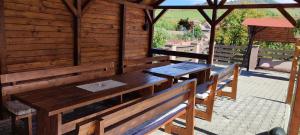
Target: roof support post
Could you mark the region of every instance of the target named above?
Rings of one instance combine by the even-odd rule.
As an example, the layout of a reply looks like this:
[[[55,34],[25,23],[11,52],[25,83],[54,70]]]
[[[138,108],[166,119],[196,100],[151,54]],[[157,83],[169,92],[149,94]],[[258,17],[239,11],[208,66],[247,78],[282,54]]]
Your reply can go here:
[[[7,73],[6,56],[6,42],[5,38],[4,21],[4,1],[2,0],[0,2],[0,74],[4,74]]]
[[[292,106],[291,117],[289,125],[288,134],[291,135],[297,135],[299,131],[300,127],[300,69],[298,72],[298,76],[296,90],[294,104]],[[298,39],[298,44],[300,44],[300,42]]]
[[[66,7],[69,9],[73,16],[73,50],[73,65],[79,65],[81,63],[80,48],[81,48],[80,45],[81,40],[80,39],[81,35],[80,37],[81,30],[80,32],[81,25],[82,9],[82,5],[81,0],[62,0]]]
[[[154,32],[154,23],[149,22],[149,28],[150,26],[149,32],[149,34],[148,38],[149,36],[148,43],[148,54],[147,52],[148,56],[148,57],[152,57],[153,55],[152,50],[153,44],[153,40],[154,34],[153,36]],[[149,13],[151,14],[149,14],[152,20],[154,20],[155,10],[150,10]]]
[[[212,14],[211,31],[210,35],[209,48],[209,53],[208,51],[209,57],[207,61],[208,64],[213,64],[214,49],[215,45],[214,42],[215,44],[215,35],[216,31],[217,19],[217,14],[218,4],[218,0],[214,0],[214,2],[213,6],[214,6]]]
[[[124,73],[124,66],[125,50],[126,33],[126,18],[127,10],[126,3],[122,4],[121,3],[120,10],[120,31],[119,46],[120,44],[119,49],[119,57],[118,70],[118,74],[120,74]]]

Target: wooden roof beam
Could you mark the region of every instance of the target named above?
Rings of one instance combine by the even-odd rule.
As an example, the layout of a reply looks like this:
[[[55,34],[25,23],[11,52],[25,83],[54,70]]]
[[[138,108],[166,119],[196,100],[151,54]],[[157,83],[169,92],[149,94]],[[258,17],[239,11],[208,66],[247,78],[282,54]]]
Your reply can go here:
[[[234,5],[226,5],[218,6],[218,9],[250,9],[268,8],[300,8],[300,5],[296,3],[292,3],[290,4],[248,4],[242,5],[244,4]],[[213,9],[214,7],[215,6],[203,5],[197,5],[193,6],[160,6],[154,8],[156,9]]]
[[[223,13],[216,21],[216,24],[220,23],[223,19],[231,13],[234,9],[229,9]]]
[[[207,0],[207,2],[209,6],[213,6],[213,4],[214,4],[212,0]]]
[[[212,24],[212,20],[211,19],[206,13],[203,9],[197,9],[199,12],[205,19],[211,26]]]
[[[283,8],[278,8],[278,9],[283,16],[294,26],[298,25],[297,24],[296,20]]]
[[[155,2],[153,6],[156,7],[158,6],[166,0],[157,0],[159,1]]]
[[[168,9],[164,9],[158,14],[157,18],[156,16],[152,23],[154,24],[164,15],[167,10]]]
[[[218,6],[222,6],[226,4],[225,3],[228,1],[226,0],[221,0],[219,4],[218,5]]]

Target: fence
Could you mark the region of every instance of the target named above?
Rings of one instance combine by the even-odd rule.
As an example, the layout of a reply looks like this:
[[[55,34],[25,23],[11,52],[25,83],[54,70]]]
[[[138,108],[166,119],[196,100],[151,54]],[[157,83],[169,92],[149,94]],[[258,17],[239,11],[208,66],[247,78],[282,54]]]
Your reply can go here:
[[[236,63],[241,64],[243,60],[244,49],[245,51],[246,47],[244,46],[230,46],[220,45],[216,45],[215,48],[214,56],[214,60],[216,64],[227,64]]]
[[[243,56],[246,48],[246,46],[232,46],[220,45],[216,45],[215,49],[214,60],[216,64],[227,64],[236,63],[241,64],[243,60]],[[258,58],[267,58],[285,61],[290,61],[293,55],[294,50],[289,50],[271,49],[259,48]]]

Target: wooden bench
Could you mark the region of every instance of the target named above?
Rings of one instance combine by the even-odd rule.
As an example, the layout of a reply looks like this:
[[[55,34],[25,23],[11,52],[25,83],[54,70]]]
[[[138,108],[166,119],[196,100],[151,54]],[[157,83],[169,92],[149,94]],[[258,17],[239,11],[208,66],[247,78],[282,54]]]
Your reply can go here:
[[[197,109],[195,111],[195,116],[204,120],[211,121],[212,116],[213,112],[213,109],[216,92],[218,78],[218,74],[211,75],[209,81],[204,83],[197,86],[196,103],[203,106],[203,104],[206,108],[205,110]]]
[[[12,100],[12,95],[30,91],[43,89],[47,88],[60,86],[94,79],[113,75],[115,72],[114,63],[104,63],[102,64],[85,65],[77,66],[67,67],[51,69],[32,71],[16,73],[4,74],[0,76],[1,80],[1,104],[1,108],[6,108],[12,115],[12,131],[15,131],[16,121],[23,119],[27,120],[28,134],[32,134],[32,117],[36,110],[16,100]]]
[[[163,66],[170,64],[169,57],[170,56],[160,56],[156,57],[149,57],[145,58],[131,59],[126,59],[124,62],[124,72],[130,72],[140,70],[144,70],[144,69],[156,67]]]
[[[171,128],[171,132],[175,132],[179,134],[188,135],[192,135],[194,132],[194,109],[195,99],[196,79],[190,80],[177,84],[170,88],[157,93],[151,96],[145,97],[126,105],[119,108],[114,109],[103,114],[86,121],[77,124],[76,134],[81,135],[93,135],[91,134],[102,135],[106,134],[109,135],[124,134],[128,135],[135,134],[147,134],[163,126],[172,122],[176,118],[186,113],[186,128],[180,128],[173,125]]]
[[[234,100],[236,100],[237,92],[237,88],[239,72],[239,66],[237,64],[233,64],[218,72],[216,73],[219,75],[218,80],[217,92],[217,96],[225,96],[230,98]],[[225,86],[226,87],[231,87],[231,91],[224,91]]]

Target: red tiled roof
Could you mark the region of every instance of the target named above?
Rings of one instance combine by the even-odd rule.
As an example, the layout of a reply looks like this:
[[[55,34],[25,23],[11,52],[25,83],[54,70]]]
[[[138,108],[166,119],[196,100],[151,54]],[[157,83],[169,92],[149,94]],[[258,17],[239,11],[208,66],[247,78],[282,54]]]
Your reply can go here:
[[[287,19],[281,18],[249,18],[245,20],[242,24],[248,26],[254,26],[269,27],[273,27],[290,28],[294,28],[294,27]]]

